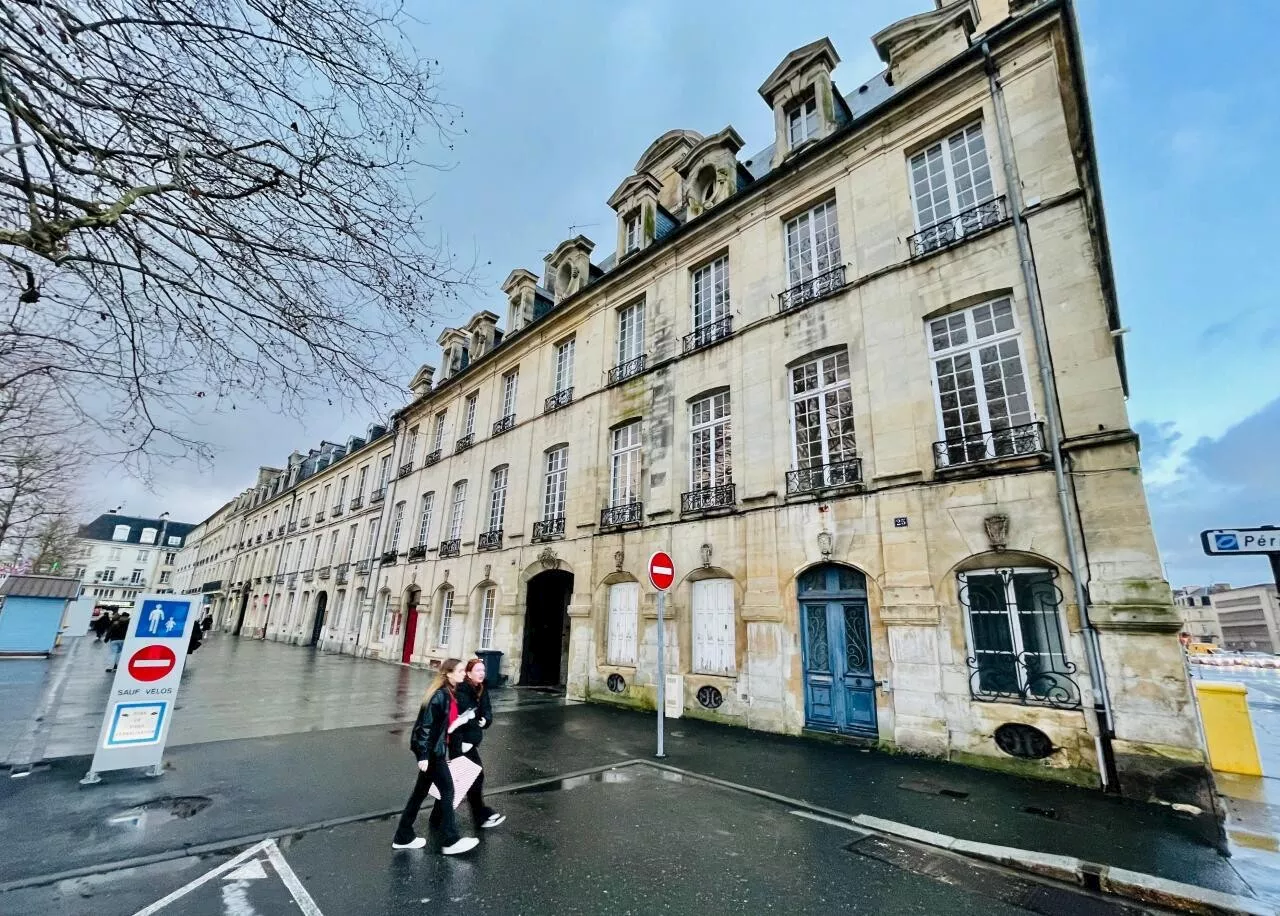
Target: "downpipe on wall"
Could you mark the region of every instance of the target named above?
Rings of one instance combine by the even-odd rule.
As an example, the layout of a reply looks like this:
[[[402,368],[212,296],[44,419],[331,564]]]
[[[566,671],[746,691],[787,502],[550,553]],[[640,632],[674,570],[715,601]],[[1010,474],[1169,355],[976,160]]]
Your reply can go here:
[[[1095,719],[1085,716],[1093,735],[1103,791],[1114,792],[1119,788],[1111,743],[1113,714],[1097,632],[1089,617],[1087,592],[1078,556],[1078,546],[1068,481],[1063,465],[1061,421],[1035,264],[1023,215],[1023,199],[999,73],[988,43],[984,40],[981,47],[996,123],[1006,187],[1030,316],[1042,390],[1047,416],[1047,429],[1061,519],[1067,546],[1067,556],[1082,624],[1093,690]]]

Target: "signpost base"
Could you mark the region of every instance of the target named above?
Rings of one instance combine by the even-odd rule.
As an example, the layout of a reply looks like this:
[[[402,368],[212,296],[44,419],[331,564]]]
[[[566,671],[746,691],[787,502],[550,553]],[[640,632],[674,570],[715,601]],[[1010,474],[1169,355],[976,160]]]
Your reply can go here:
[[[101,777],[97,772],[90,770],[80,781],[80,785],[86,786],[96,784],[101,782]]]

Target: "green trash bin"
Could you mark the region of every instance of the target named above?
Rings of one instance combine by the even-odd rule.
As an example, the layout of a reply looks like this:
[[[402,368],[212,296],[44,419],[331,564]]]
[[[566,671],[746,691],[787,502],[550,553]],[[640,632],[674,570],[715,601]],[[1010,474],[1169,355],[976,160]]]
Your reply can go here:
[[[503,652],[493,649],[488,650],[477,650],[476,656],[482,660],[486,667],[486,675],[485,684],[490,689],[499,687],[501,683],[500,669]]]

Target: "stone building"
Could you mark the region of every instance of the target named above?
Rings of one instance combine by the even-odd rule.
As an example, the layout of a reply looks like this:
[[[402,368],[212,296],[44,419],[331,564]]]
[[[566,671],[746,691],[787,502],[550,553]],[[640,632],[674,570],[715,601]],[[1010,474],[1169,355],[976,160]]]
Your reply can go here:
[[[105,513],[77,529],[72,575],[81,580],[84,596],[93,598],[97,607],[131,609],[138,595],[145,593],[171,593],[176,591],[175,577],[179,554],[186,547],[188,535],[195,525],[168,520],[168,512],[157,518],[132,517],[113,513]]]
[[[656,608],[644,565],[656,548],[672,553],[679,578],[668,599],[669,684],[685,714],[777,732],[818,731],[1156,797],[1204,802],[1207,777],[1177,638],[1181,621],[1161,572],[1141,482],[1137,439],[1127,419],[1124,358],[1077,34],[1070,5],[1059,0],[939,0],[934,8],[887,27],[872,39],[887,69],[848,91],[836,85],[837,50],[825,38],[788,53],[758,89],[775,126],[770,144],[747,159],[739,131],[672,130],[655,139],[608,200],[617,214],[616,253],[599,259],[583,235],[559,243],[538,270],[514,269],[502,286],[506,331],[492,311],[440,334],[441,372],[424,365],[389,430],[332,450],[310,474],[266,470],[242,512],[230,594],[238,597],[246,631],[417,665],[490,647],[505,653],[500,670],[514,684],[563,686],[570,696],[652,709],[656,693]]]
[[[1183,620],[1181,635],[1185,640],[1222,646],[1223,637],[1217,614],[1212,604],[1212,594],[1230,590],[1230,585],[1218,583],[1209,586],[1190,586],[1173,590],[1174,602]]]
[[[1215,592],[1209,597],[1222,635],[1221,645],[1228,650],[1280,654],[1280,597],[1275,584],[1266,583],[1250,586],[1233,588]]]

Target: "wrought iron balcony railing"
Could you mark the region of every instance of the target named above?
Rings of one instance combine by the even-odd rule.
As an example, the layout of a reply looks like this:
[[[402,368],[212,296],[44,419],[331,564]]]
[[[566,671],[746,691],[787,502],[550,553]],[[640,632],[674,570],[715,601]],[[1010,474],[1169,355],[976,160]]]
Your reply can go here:
[[[779,311],[784,313],[826,297],[842,289],[846,284],[846,265],[839,265],[823,273],[797,284],[779,294]]]
[[[424,467],[429,467],[435,465],[441,460],[442,454],[442,449],[435,449],[424,457]]]
[[[304,517],[300,519],[298,524],[300,528],[304,529],[310,526],[311,522],[310,517]]]
[[[363,507],[364,501],[363,496],[356,496],[350,502],[349,507],[351,511],[356,511]]]
[[[494,436],[499,435],[513,428],[515,421],[515,414],[509,414],[493,423],[492,432]]]
[[[284,574],[278,574],[274,576],[274,584],[284,584],[286,578]]]
[[[297,585],[298,573],[294,572],[287,575],[287,585],[289,588],[293,588]]]
[[[569,405],[573,399],[573,387],[567,387],[546,398],[544,404],[544,413],[549,413],[563,408]]]
[[[376,489],[371,493],[370,500],[370,505],[374,505],[382,502],[386,493],[386,487]]]
[[[460,538],[453,538],[441,542],[438,549],[438,558],[458,557],[460,553]]]
[[[314,522],[318,524],[323,522],[325,518],[325,514],[323,510],[319,510],[321,511],[316,512],[314,518]]]
[[[630,525],[638,525],[642,523],[643,516],[642,505],[641,501],[632,501],[606,507],[601,510],[600,528],[612,528]]]
[[[287,531],[290,533],[296,532],[298,525],[297,521],[290,521],[287,526]]]
[[[342,563],[337,566],[334,571],[336,584],[341,585],[347,583],[349,579],[350,567],[350,563]]]
[[[534,523],[532,537],[532,541],[544,541],[564,536],[566,525],[566,519],[564,515],[553,518],[545,519]]]
[[[911,256],[920,257],[956,244],[980,232],[1000,225],[1010,218],[1006,198],[1002,196],[984,202],[922,229],[908,238]]]
[[[325,566],[317,569],[317,578],[321,580],[326,580],[330,578],[331,572],[331,566]]]
[[[397,473],[397,479],[408,476],[413,470],[413,465],[412,461],[408,461],[400,466]]]
[[[700,488],[682,494],[681,501],[681,512],[685,514],[716,509],[729,508],[734,506],[736,502],[736,488],[734,483],[728,483],[723,485]]]
[[[936,468],[941,469],[999,459],[1046,453],[1043,423],[1037,422],[985,432],[969,436],[960,436],[933,443],[933,449]]]
[[[723,318],[701,326],[683,338],[683,350],[686,354],[709,346],[727,338],[732,335],[732,315],[727,315]]]
[[[474,443],[474,432],[459,438],[455,444],[455,454],[463,452],[472,447]]]
[[[357,562],[355,566],[355,571],[356,575],[363,576],[367,575],[371,572],[372,560],[368,559],[364,559]]]
[[[477,540],[477,551],[483,551],[501,549],[503,541],[503,529],[498,528],[479,533]]]
[[[309,582],[313,581],[314,575],[314,570],[309,569],[301,572],[301,578],[303,582]]]
[[[330,514],[331,517],[339,517],[344,513],[345,507],[340,503],[331,507]]]
[[[788,471],[786,475],[786,490],[788,495],[793,495],[859,484],[862,480],[861,458],[855,458]]]
[[[263,539],[263,538],[262,534],[258,534],[255,539],[255,543],[260,544],[262,543]]]
[[[380,555],[379,560],[382,565],[396,565],[398,558],[398,552],[394,549],[390,549],[385,551]]]
[[[641,355],[626,361],[609,370],[608,377],[608,384],[613,385],[639,374],[643,372],[646,366],[647,354]]]
[[[421,560],[425,558],[427,550],[427,544],[418,544],[409,548],[408,555],[408,560],[412,562]]]
[[[277,536],[282,536],[285,532],[285,525],[279,525],[276,531]]]

